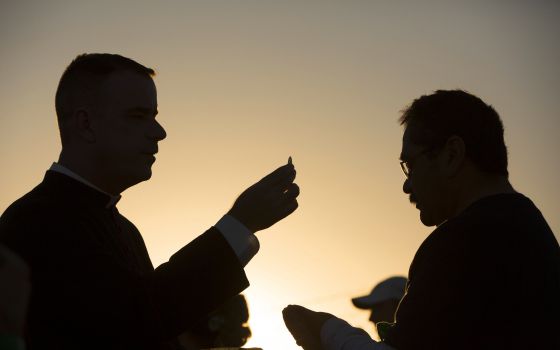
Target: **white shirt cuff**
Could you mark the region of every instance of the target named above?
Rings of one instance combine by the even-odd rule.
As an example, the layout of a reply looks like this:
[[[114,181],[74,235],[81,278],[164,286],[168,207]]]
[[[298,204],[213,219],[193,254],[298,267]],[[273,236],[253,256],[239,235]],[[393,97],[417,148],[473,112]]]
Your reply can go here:
[[[260,248],[260,244],[256,236],[240,222],[232,216],[226,214],[216,223],[215,227],[220,231],[232,248],[239,259],[242,266],[245,267],[250,260],[254,257]]]
[[[396,350],[385,343],[375,341],[362,329],[353,327],[345,321],[338,318],[334,317],[327,320],[323,325],[321,329],[321,340],[324,350]]]

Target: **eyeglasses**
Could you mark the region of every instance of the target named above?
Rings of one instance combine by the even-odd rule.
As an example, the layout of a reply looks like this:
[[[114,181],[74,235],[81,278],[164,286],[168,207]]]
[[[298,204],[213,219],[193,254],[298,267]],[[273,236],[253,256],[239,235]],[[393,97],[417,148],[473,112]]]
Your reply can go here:
[[[423,155],[433,150],[432,146],[420,152],[413,157],[412,157],[407,160],[400,161],[400,165],[402,170],[408,180],[410,174],[412,170],[411,164],[418,158]]]

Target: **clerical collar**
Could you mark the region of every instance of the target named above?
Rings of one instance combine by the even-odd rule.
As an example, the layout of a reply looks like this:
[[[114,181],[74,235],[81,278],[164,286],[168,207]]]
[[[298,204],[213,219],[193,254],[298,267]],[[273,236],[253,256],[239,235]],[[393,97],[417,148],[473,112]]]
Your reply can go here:
[[[119,200],[121,199],[121,195],[112,195],[102,190],[90,182],[66,167],[55,162],[54,161],[49,170],[60,173],[67,176],[88,186],[108,196],[109,200],[105,208],[109,208],[116,205]]]

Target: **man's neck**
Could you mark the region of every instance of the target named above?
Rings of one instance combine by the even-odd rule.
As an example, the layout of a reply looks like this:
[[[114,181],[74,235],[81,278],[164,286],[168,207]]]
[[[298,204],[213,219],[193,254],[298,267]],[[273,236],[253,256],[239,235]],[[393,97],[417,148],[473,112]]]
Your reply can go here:
[[[486,176],[475,178],[465,185],[461,186],[458,197],[459,199],[456,203],[455,208],[451,217],[457,216],[472,204],[477,201],[483,198],[498,194],[517,193],[510,183],[507,177],[495,175],[497,176]]]
[[[93,167],[89,164],[75,160],[81,157],[74,157],[70,156],[66,151],[62,151],[57,162],[60,165],[64,167],[77,175],[82,178],[93,187],[99,190],[112,196],[120,196],[121,191],[108,185],[108,184],[96,175],[95,167]]]

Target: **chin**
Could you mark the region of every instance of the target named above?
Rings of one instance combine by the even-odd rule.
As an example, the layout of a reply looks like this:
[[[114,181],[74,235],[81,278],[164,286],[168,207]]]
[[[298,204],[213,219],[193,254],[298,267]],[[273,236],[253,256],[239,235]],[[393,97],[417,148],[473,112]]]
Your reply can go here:
[[[447,219],[442,217],[438,217],[434,215],[429,215],[426,213],[421,211],[420,214],[420,219],[421,221],[424,225],[429,227],[434,226],[439,226],[444,223]]]
[[[139,178],[140,182],[149,180],[152,176],[152,172],[151,169],[148,169],[147,171],[142,174],[141,175]]]
[[[439,223],[433,217],[422,210],[420,210],[420,219],[422,223],[426,226],[431,227],[431,226],[435,226]]]
[[[127,182],[128,184],[127,188],[131,187],[137,184],[148,180],[152,177],[152,173],[151,169],[147,169],[141,172],[137,171],[133,174],[130,174],[130,175]]]

